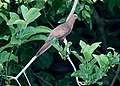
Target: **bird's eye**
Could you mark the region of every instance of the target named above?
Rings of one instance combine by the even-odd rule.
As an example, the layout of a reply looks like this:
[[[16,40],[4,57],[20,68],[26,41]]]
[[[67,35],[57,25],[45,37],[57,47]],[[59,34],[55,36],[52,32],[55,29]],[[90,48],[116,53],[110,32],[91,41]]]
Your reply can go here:
[[[74,14],[74,17],[78,17],[77,14]]]

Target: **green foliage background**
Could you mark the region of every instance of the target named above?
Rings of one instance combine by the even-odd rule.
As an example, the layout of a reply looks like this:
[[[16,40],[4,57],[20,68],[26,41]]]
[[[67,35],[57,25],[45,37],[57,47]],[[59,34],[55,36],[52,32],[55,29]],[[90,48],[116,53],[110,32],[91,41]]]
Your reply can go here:
[[[120,0],[103,0],[103,2],[98,0],[80,0],[75,11],[78,15],[78,19],[75,23],[74,28],[71,34],[67,37],[68,43],[66,46],[61,42],[59,43],[57,39],[53,39],[52,43],[54,47],[52,47],[38,58],[27,70],[26,72],[30,81],[33,86],[76,86],[75,78],[74,76],[78,76],[82,82],[82,79],[88,85],[92,85],[92,84],[96,85],[101,84],[104,86],[112,86],[112,82],[116,74],[118,76],[116,80],[114,85],[117,86],[120,84],[119,73],[115,72],[119,69],[119,66],[114,64],[119,64],[120,52],[120,12]],[[52,29],[61,23],[63,23],[67,17],[73,5],[73,1],[63,0],[0,0],[0,76],[0,85],[3,86],[10,84],[11,85],[17,85],[16,81],[9,81],[7,77],[8,75],[13,76],[17,75],[20,71],[30,60],[44,43],[47,38],[48,34],[52,31]],[[66,48],[70,48],[71,52],[70,56],[78,71],[74,72],[72,67],[65,57],[67,56]],[[23,86],[27,86],[27,82],[22,75],[19,79]],[[61,57],[58,53],[58,51],[61,52]],[[109,47],[114,47],[112,48],[106,49]],[[72,75],[73,77],[71,77],[71,73]],[[102,47],[97,47],[100,46]]]

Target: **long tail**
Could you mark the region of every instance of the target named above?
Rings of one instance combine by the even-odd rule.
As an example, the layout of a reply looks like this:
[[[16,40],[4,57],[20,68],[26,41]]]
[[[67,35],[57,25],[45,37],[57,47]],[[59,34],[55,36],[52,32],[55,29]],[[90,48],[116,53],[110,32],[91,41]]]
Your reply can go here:
[[[48,49],[50,48],[52,44],[49,42],[51,41],[47,42],[39,49],[40,50],[36,53],[35,57],[36,55],[37,57],[41,55],[43,53]]]

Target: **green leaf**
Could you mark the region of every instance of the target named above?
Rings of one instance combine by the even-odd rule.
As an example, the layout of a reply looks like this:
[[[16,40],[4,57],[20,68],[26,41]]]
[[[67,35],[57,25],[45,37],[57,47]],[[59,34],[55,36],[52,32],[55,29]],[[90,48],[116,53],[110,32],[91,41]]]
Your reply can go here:
[[[91,17],[89,13],[85,10],[84,11],[83,9],[82,14],[89,18]]]
[[[35,5],[34,6],[35,8],[39,8],[40,10],[46,7],[44,6],[46,5],[44,5],[47,0],[37,0]]]
[[[89,11],[91,11],[90,6],[86,5],[85,4],[85,9]]]
[[[4,35],[3,37],[0,37],[0,40],[4,40],[8,41],[9,37],[9,36]]]
[[[78,10],[82,11],[84,8],[85,4],[82,4],[78,3],[80,9]]]
[[[31,36],[37,33],[38,30],[31,26],[28,26],[26,29],[21,32],[21,36],[20,39],[25,40],[26,40]],[[36,32],[36,30],[37,30],[37,31]]]
[[[39,3],[39,1],[33,6],[36,8],[40,9],[40,10],[44,8],[45,8],[44,2],[45,4],[44,0],[41,4],[41,0]]]
[[[87,65],[87,70],[86,70],[88,74],[92,74],[94,70],[95,66],[95,63],[98,62],[94,59],[92,59]]]
[[[101,80],[101,76],[100,72],[101,72],[99,67],[96,65],[94,65],[94,70],[96,71],[92,74],[91,79],[91,84],[97,83],[100,78]]]
[[[67,46],[66,44],[64,50],[63,48],[59,43],[58,39],[54,37],[51,41],[52,44],[54,48],[55,48],[61,53],[59,53],[63,60],[64,58],[64,61],[69,53],[67,53],[67,50],[71,45],[73,43],[69,42],[67,44]]]
[[[13,23],[17,20],[19,20],[19,15],[15,14],[17,13],[11,12],[10,13],[10,19],[7,23],[7,25],[10,25],[15,24]]]
[[[58,9],[56,14],[59,14],[64,12],[66,8],[66,5],[64,4]]]
[[[0,13],[0,15],[7,23],[8,19],[9,18],[5,17],[7,16],[2,13]]]
[[[111,47],[106,48],[109,50],[115,51],[115,49]]]
[[[88,3],[93,4],[92,0],[87,0]]]
[[[15,31],[16,31],[16,33],[21,31],[27,27],[27,25],[25,21],[20,19],[16,20],[13,24],[17,24],[17,27]]]
[[[101,86],[103,85],[103,82],[97,82],[97,84],[99,84]]]
[[[72,42],[68,42],[65,46],[64,51],[68,51],[67,50],[72,44]]]
[[[63,50],[62,52],[61,50],[62,58],[62,59],[66,59],[68,54],[70,53],[67,52],[67,48],[68,50],[69,48],[72,44],[72,42],[68,42],[65,46]]]
[[[10,12],[10,17],[11,17],[9,21],[8,20],[7,25],[10,25],[17,24],[17,28],[15,30],[14,34],[15,34],[26,28],[27,25],[25,21],[20,19],[19,18],[19,17],[16,13]]]
[[[11,35],[13,35],[21,33],[21,31],[27,27],[27,25],[25,21],[20,19],[17,20],[11,23],[13,24],[17,24],[17,26],[14,30],[16,31]],[[19,36],[18,38],[20,38]]]
[[[22,15],[25,21],[25,19],[26,15],[29,10],[28,9],[28,8],[23,5],[21,7]]]
[[[59,45],[59,43],[58,39],[54,37],[55,38],[52,38],[51,42],[53,46],[54,47],[60,52],[64,51],[63,50],[62,46]]]
[[[113,49],[114,54],[111,53],[113,52],[108,52],[107,55],[108,59],[110,63],[110,66],[114,67],[116,65],[114,64],[119,64],[120,60],[120,54],[116,53]]]
[[[18,39],[16,35],[12,35],[10,42],[11,44],[16,45],[18,46],[22,44],[22,42],[19,38]]]
[[[5,15],[1,13],[0,12],[0,16],[7,22],[8,22],[8,18],[5,16],[7,15]],[[13,31],[15,31],[13,26],[12,25],[8,25],[9,28],[12,34],[15,32]]]
[[[84,58],[81,56],[75,51],[71,51],[83,64],[85,62]]]
[[[98,2],[96,1],[98,0],[93,0],[94,3]]]
[[[10,0],[5,0],[5,2],[10,3]]]
[[[66,19],[64,18],[63,18],[59,20],[58,23],[64,23]]]
[[[47,0],[48,3],[51,7],[53,4],[54,0]]]
[[[0,9],[3,5],[3,4],[0,0]]]
[[[40,33],[51,33],[53,31],[51,29],[45,26],[38,26],[37,28],[36,26],[36,31],[38,31]]]
[[[51,42],[53,46],[54,47],[59,51],[62,58],[62,59],[66,59],[66,58],[69,53],[67,53],[67,49],[72,45],[72,42],[68,42],[65,46],[64,48],[60,45],[58,39],[54,37],[55,38],[52,38]]]
[[[10,60],[8,61],[15,60],[13,61],[18,62],[18,57],[13,54],[8,53],[10,52],[4,51],[0,53],[0,63],[2,63],[2,64],[7,61]]]
[[[79,45],[80,45],[82,49],[81,50],[81,54],[82,52],[84,56],[86,60],[86,61],[90,61],[92,59],[92,55],[94,51],[101,43],[102,42],[93,43],[91,46],[87,44],[81,40],[80,41]]]
[[[2,52],[4,49],[13,47],[14,45],[9,43],[9,44],[6,45],[0,48],[0,52]]]
[[[114,8],[116,4],[116,0],[109,0],[108,6],[111,12],[113,12],[113,8]]]
[[[3,69],[3,66],[0,62],[0,74]]]
[[[117,5],[120,10],[120,0],[116,0]]]
[[[76,76],[82,78],[82,79],[85,78],[85,72],[84,72],[81,70],[77,70],[77,71],[72,73],[71,76]]]
[[[21,36],[21,40],[26,40],[33,35],[37,34],[38,33],[50,33],[52,30],[50,28],[43,26],[39,26],[35,28],[31,26],[27,27],[21,34],[23,34]]]
[[[8,71],[8,75],[12,74],[15,73],[13,74],[17,74],[22,70],[20,69],[24,67],[21,63],[21,65],[19,64],[15,65],[17,64],[14,63],[10,64],[9,63],[8,69],[7,73]],[[23,67],[21,67],[21,66],[22,66]]]
[[[106,67],[110,64],[109,63],[107,56],[103,54],[99,55],[97,55],[93,54],[94,57],[97,61],[100,66],[100,68],[104,68],[107,69],[109,67]]]
[[[80,40],[79,45],[82,47],[80,48],[85,48],[87,45],[84,41]]]
[[[95,49],[99,47],[102,42],[96,42],[98,43],[93,43],[90,47],[90,52],[93,53]]]
[[[27,24],[31,23],[32,22],[36,19],[42,14],[39,12],[40,10],[36,8],[31,8],[28,12],[24,14],[24,18]]]
[[[49,38],[47,36],[43,35],[35,35],[31,37],[28,39],[28,43],[30,41],[43,40],[45,41]]]
[[[0,24],[2,24],[4,20],[0,15]]]
[[[91,20],[87,21],[89,22],[90,30],[92,30],[92,21]]]
[[[82,16],[85,20],[86,18],[86,16],[84,11],[82,11]]]

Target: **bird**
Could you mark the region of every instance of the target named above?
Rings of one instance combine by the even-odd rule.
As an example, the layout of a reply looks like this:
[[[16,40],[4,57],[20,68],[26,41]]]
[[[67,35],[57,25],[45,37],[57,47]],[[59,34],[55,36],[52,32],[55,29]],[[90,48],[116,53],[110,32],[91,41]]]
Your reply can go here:
[[[37,57],[38,57],[42,54],[52,46],[51,41],[54,37],[55,37],[60,40],[64,40],[66,37],[66,36],[70,34],[73,28],[73,26],[75,22],[75,21],[78,17],[78,15],[76,14],[72,14],[68,21],[67,21],[64,23],[59,25],[55,28],[54,28],[50,34],[49,33],[48,39],[38,51],[35,55]]]

